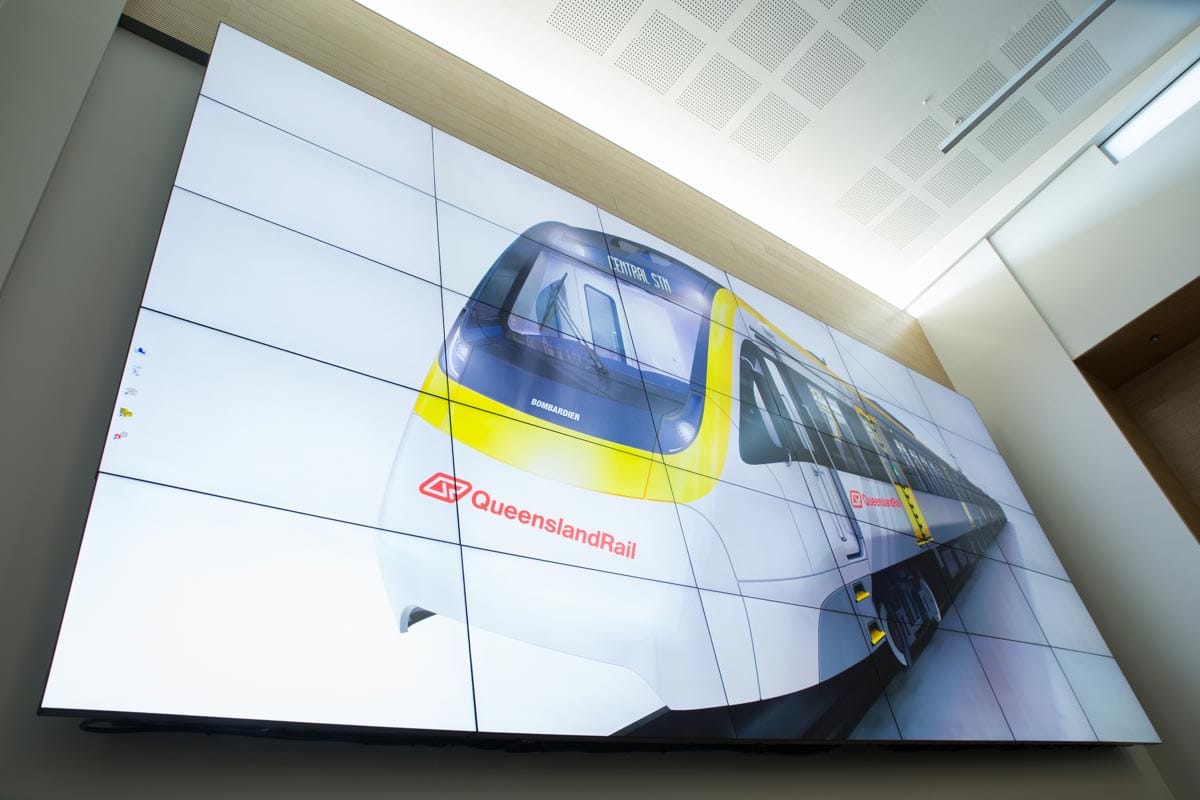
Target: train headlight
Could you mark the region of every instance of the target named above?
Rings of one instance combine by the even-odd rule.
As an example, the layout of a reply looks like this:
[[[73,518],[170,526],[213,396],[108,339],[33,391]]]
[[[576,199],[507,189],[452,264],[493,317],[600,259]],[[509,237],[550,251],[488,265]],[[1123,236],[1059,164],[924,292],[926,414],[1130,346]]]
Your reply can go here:
[[[460,380],[471,352],[470,344],[463,340],[456,329],[451,340],[447,343],[446,352],[446,359],[447,369],[451,377],[456,380]]]
[[[686,445],[692,441],[696,434],[696,427],[690,422],[681,419],[674,424],[675,432],[679,442]]]

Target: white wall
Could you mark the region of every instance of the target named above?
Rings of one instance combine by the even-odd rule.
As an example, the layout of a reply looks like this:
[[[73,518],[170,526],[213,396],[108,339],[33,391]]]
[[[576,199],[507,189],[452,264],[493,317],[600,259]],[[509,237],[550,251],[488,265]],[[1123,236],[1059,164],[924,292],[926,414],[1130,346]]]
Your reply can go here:
[[[0,3],[0,178],[0,286],[3,285],[19,246],[122,8],[123,0],[6,0]]]
[[[1200,765],[1192,754],[1200,728],[1200,684],[1193,673],[1200,646],[1186,631],[1187,615],[1200,605],[1200,548],[1074,366],[1075,358],[1200,274],[1200,109],[1197,105],[1116,166],[1094,147],[1087,148],[1004,224],[962,260],[920,301],[920,322],[955,386],[974,400],[1164,741],[1153,756],[1178,797],[1200,792]]]
[[[0,298],[0,521],[0,638],[7,650],[0,662],[0,797],[189,797],[470,796],[510,797],[757,796],[980,798],[1063,796],[1170,798],[1145,748],[1004,748],[904,750],[852,746],[800,756],[745,752],[605,753],[507,753],[460,747],[375,747],[324,742],[262,740],[183,733],[100,736],[81,733],[71,719],[41,718],[35,714],[68,586],[116,383],[200,78],[199,67],[119,30],[103,61]],[[1120,653],[1135,649],[1120,630],[1105,630]]]
[[[1073,359],[1200,274],[1200,109],[1197,105],[1124,161],[1115,165],[1094,146],[1087,150],[990,237],[993,245]]]
[[[1200,606],[1200,548],[1074,365],[1070,356],[990,244],[984,240],[964,258],[927,294],[919,321],[957,389],[972,398],[1090,611],[1165,743],[1150,751],[1176,797],[1193,797],[1200,789],[1200,764],[1195,757],[1195,743],[1200,736],[1200,683],[1194,668],[1200,659],[1200,640],[1190,630],[1195,609]]]

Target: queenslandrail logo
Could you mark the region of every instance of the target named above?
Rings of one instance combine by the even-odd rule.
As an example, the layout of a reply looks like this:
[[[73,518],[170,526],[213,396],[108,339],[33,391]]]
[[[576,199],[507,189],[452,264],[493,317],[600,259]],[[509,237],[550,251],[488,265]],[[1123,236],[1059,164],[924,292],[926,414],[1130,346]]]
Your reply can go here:
[[[849,499],[853,508],[860,509],[867,507],[888,507],[901,508],[902,505],[899,499],[895,497],[887,498],[880,498],[867,495],[857,490],[849,490]]]
[[[438,472],[426,479],[419,487],[420,493],[435,499],[441,500],[448,503],[454,503],[470,491],[471,483],[442,472]]]
[[[431,498],[453,504],[470,494],[470,505],[476,509],[514,522],[631,560],[636,558],[637,541],[619,539],[613,534],[599,529],[593,530],[568,522],[562,517],[543,514],[494,498],[484,489],[473,489],[470,482],[439,471],[419,484],[418,491]]]

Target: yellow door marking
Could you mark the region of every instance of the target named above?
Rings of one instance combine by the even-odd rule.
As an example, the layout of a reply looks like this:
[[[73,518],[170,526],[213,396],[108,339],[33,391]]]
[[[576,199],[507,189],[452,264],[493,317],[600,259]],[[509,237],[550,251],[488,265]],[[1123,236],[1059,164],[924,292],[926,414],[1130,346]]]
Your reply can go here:
[[[892,482],[908,518],[919,547],[933,542],[932,534],[911,488],[900,483]],[[890,449],[879,431],[874,418],[861,408],[856,406],[856,410],[866,423],[866,426],[877,445],[881,454],[887,456],[898,476],[907,481],[902,468],[897,460],[891,457]]]

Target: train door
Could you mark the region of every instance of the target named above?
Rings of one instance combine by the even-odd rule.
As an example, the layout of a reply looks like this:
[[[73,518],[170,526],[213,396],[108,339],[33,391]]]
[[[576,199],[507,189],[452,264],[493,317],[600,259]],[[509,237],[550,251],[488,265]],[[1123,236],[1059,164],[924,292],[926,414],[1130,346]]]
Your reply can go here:
[[[509,324],[514,331],[523,334],[541,334],[544,328],[549,328],[582,344],[582,352],[602,376],[606,373],[605,362],[624,362],[628,356],[630,333],[622,313],[615,280],[611,277],[549,249],[544,249],[539,254],[513,306]]]
[[[798,471],[803,470],[804,474],[798,477],[804,481],[817,507],[834,513],[824,516],[825,533],[839,565],[865,556],[862,533],[848,506],[847,494],[835,467],[837,460],[830,448],[831,442],[822,434],[823,428],[818,426],[812,412],[812,402],[801,393],[810,384],[789,368],[776,364],[773,359],[766,358],[764,365],[798,438],[813,456],[811,461],[796,465]]]
[[[932,533],[917,502],[911,481],[897,459],[895,450],[900,449],[905,457],[906,462],[913,465],[912,469],[916,470],[920,454],[909,451],[901,441],[891,443],[882,434],[874,417],[859,409],[859,414],[876,445],[879,453],[885,457],[885,464],[891,480],[907,516],[918,545],[923,546],[933,542]]]
[[[576,307],[581,309],[580,317],[583,330],[579,334],[597,348],[617,358],[625,358],[629,333],[621,312],[615,281],[610,277],[596,273],[589,269],[579,269],[576,290]]]

